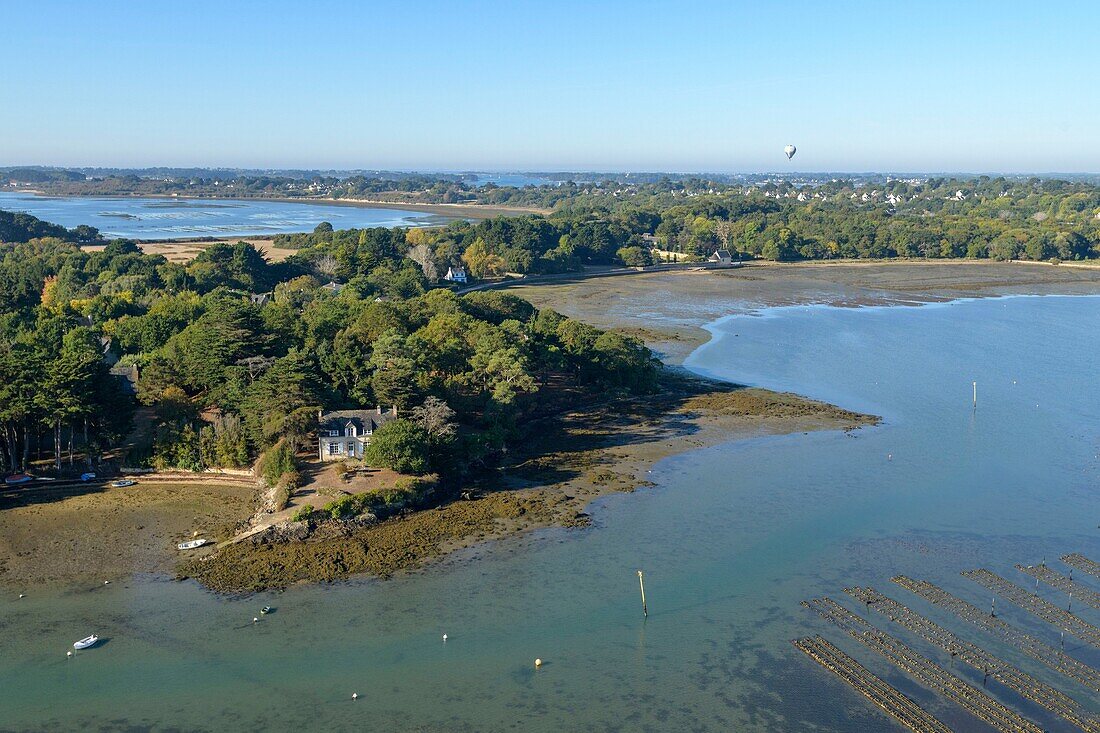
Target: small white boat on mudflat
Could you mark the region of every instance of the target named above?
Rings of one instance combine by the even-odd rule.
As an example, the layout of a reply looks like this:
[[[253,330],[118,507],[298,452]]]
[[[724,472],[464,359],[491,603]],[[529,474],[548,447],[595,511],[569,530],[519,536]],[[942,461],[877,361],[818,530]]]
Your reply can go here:
[[[206,539],[197,539],[177,544],[177,548],[181,551],[195,549],[204,545],[209,541]]]
[[[99,641],[99,637],[94,634],[73,643],[73,647],[78,650],[87,649],[95,645]]]

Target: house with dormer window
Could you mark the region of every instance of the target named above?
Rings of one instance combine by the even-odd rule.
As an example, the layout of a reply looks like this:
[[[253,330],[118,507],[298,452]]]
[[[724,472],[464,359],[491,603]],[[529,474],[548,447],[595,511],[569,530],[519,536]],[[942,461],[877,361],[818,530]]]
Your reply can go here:
[[[457,283],[464,284],[468,283],[468,277],[465,269],[460,266],[450,266],[444,276],[444,280]]]
[[[382,424],[397,417],[396,405],[385,412],[379,405],[375,410],[349,410],[325,412],[318,412],[318,458],[323,461],[351,459],[361,460],[373,434]]]

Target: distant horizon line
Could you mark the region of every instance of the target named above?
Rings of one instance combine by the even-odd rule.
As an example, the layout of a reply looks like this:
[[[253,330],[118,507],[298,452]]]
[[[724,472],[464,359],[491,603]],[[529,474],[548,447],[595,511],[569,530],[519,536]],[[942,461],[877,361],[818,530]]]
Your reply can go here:
[[[682,176],[741,176],[764,175],[805,176],[931,176],[1047,177],[1062,176],[1071,177],[1100,176],[1100,171],[1032,171],[920,170],[887,169],[875,170],[837,170],[833,169],[784,171],[779,169],[709,170],[614,169],[526,168],[423,168],[309,167],[275,166],[257,167],[225,165],[147,165],[137,166],[113,165],[5,164],[0,164],[0,170],[25,169],[85,171],[89,170],[122,171],[188,170],[217,172],[254,173],[285,172],[289,173],[412,174],[467,175],[473,174],[496,175],[516,174],[546,176],[564,176],[569,174],[636,176],[671,175]]]

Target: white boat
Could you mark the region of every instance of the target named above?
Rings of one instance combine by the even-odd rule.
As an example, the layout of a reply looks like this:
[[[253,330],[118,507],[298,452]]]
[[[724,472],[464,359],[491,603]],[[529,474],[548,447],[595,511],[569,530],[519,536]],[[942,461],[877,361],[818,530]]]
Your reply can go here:
[[[111,488],[122,488],[132,486],[136,483],[134,480],[125,479],[123,480],[118,480],[111,483]]]
[[[78,650],[86,649],[92,647],[99,641],[99,637],[94,634],[73,643],[73,647]]]
[[[195,549],[204,545],[209,541],[206,539],[197,539],[177,544],[177,548],[180,550],[188,550]]]

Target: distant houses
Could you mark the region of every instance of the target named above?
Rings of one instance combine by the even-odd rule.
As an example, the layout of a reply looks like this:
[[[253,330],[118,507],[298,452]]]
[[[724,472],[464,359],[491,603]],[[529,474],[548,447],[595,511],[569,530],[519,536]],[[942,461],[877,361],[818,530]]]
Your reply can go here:
[[[718,249],[707,258],[707,262],[725,265],[732,264],[734,261],[731,253],[725,249]]]
[[[446,281],[458,283],[462,284],[466,284],[468,280],[467,274],[464,268],[460,266],[452,266],[448,268],[444,278]]]
[[[395,406],[384,412],[380,405],[374,410],[350,410],[318,412],[318,455],[320,460],[325,461],[348,459],[362,459],[373,434],[383,424],[397,417],[397,410]]]
[[[330,281],[330,282],[323,286],[322,288],[329,291],[334,294],[338,294],[344,289],[345,285],[334,281]]]

